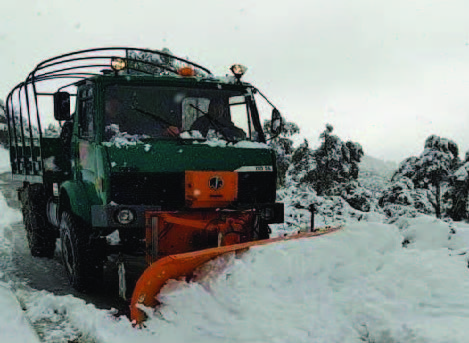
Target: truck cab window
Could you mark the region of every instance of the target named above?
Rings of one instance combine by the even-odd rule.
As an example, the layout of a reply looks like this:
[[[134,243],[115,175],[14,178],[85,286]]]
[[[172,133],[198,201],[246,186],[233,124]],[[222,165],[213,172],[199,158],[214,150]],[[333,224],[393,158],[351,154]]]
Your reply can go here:
[[[211,100],[207,98],[195,97],[186,97],[182,102],[183,113],[182,120],[182,131],[186,131],[190,130],[193,123],[199,118],[208,112],[209,104]]]
[[[251,129],[252,125],[249,111],[249,107],[248,107],[244,96],[233,96],[235,97],[230,97],[229,101],[230,107],[230,114],[233,122],[235,126],[241,129],[246,133],[248,138],[251,139],[251,135],[252,133]]]
[[[93,88],[90,86],[83,88],[79,90],[79,111],[78,115],[79,119],[79,134],[81,138],[87,139],[91,139],[94,135],[94,128],[95,108],[94,103]]]

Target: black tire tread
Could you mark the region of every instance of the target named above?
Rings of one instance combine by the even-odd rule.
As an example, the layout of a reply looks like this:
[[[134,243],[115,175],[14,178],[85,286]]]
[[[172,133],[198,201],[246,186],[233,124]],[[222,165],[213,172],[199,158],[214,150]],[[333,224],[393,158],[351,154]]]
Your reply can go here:
[[[41,184],[34,184],[32,185],[28,185],[23,191],[22,208],[23,220],[25,227],[29,247],[32,256],[39,257],[53,258],[55,250],[57,234],[51,225],[48,222],[46,213],[47,201],[44,188]]]
[[[78,218],[67,211],[63,211],[61,218],[60,231],[62,258],[63,263],[68,276],[69,282],[75,289],[81,292],[86,292],[95,290],[100,284],[102,280],[103,270],[103,261],[99,253],[95,250],[90,237],[90,228]],[[70,267],[68,267],[66,253],[64,249],[64,245],[68,241],[73,253],[72,261]],[[69,271],[71,267],[74,271]]]

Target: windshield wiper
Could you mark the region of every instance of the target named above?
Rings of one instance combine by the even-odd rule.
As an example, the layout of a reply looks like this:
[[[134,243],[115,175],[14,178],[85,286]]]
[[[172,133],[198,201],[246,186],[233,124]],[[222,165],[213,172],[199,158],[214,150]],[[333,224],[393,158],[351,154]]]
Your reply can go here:
[[[161,122],[166,125],[167,128],[171,127],[169,126],[174,126],[174,125],[165,119],[154,113],[149,112],[132,105],[130,109],[135,110],[143,114],[150,116],[155,119],[157,119]]]
[[[174,124],[163,118],[155,113],[149,112],[139,108],[134,105],[131,106],[131,110],[132,109],[136,111],[145,115],[151,116],[153,118],[158,120],[166,126],[165,129],[168,130],[168,128],[171,132],[170,133],[167,131],[172,137],[176,137],[178,141],[184,144],[184,140],[180,137],[179,130]],[[179,131],[176,133],[174,132],[169,128],[174,127]]]
[[[207,118],[211,125],[215,128],[216,132],[219,132],[227,142],[229,142],[233,143],[233,141],[229,139],[228,138],[223,131],[222,128],[223,125],[218,121],[214,118],[211,118],[207,111],[205,112],[196,106],[192,104],[190,104],[191,107],[195,109],[201,113]]]

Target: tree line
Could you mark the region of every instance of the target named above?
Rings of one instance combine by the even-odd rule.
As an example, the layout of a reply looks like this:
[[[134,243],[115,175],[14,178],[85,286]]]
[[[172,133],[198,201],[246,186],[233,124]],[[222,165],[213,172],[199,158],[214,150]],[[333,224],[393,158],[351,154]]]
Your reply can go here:
[[[433,134],[425,140],[422,153],[417,156],[408,157],[402,161],[390,180],[391,184],[378,195],[378,199],[373,199],[372,193],[361,187],[359,180],[359,166],[365,151],[359,143],[350,141],[345,142],[333,133],[333,128],[329,123],[319,137],[321,145],[316,149],[311,149],[306,139],[294,149],[292,137],[300,132],[299,127],[295,123],[287,122],[279,136],[269,140],[269,144],[276,150],[278,171],[278,187],[310,185],[319,196],[340,196],[355,209],[366,212],[373,210],[373,201],[387,214],[398,206],[411,206],[421,213],[432,214],[439,218],[447,217],[457,221],[469,219],[467,208],[469,191],[469,150],[466,154],[464,160],[460,160],[458,145],[453,141]],[[264,121],[264,128],[269,132],[269,121]]]

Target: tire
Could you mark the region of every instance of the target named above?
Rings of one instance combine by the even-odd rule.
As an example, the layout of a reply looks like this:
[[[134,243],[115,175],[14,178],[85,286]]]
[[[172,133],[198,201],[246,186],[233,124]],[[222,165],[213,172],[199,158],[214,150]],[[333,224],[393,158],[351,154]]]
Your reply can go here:
[[[103,273],[103,260],[98,252],[96,252],[90,238],[90,229],[71,213],[65,211],[62,213],[60,225],[61,253],[62,261],[70,283],[72,287],[81,292],[93,291],[101,284]]]
[[[260,240],[269,239],[270,237],[271,230],[267,223],[261,222],[259,229],[259,238]]]
[[[57,236],[55,231],[47,221],[46,208],[47,199],[42,185],[36,185],[38,184],[26,186],[23,190],[22,213],[29,247],[32,256],[39,257],[53,258],[55,250]]]
[[[260,240],[269,239],[270,237],[271,230],[267,223],[259,217],[258,217],[254,220],[253,224],[255,229],[254,232],[254,239],[256,240]]]

